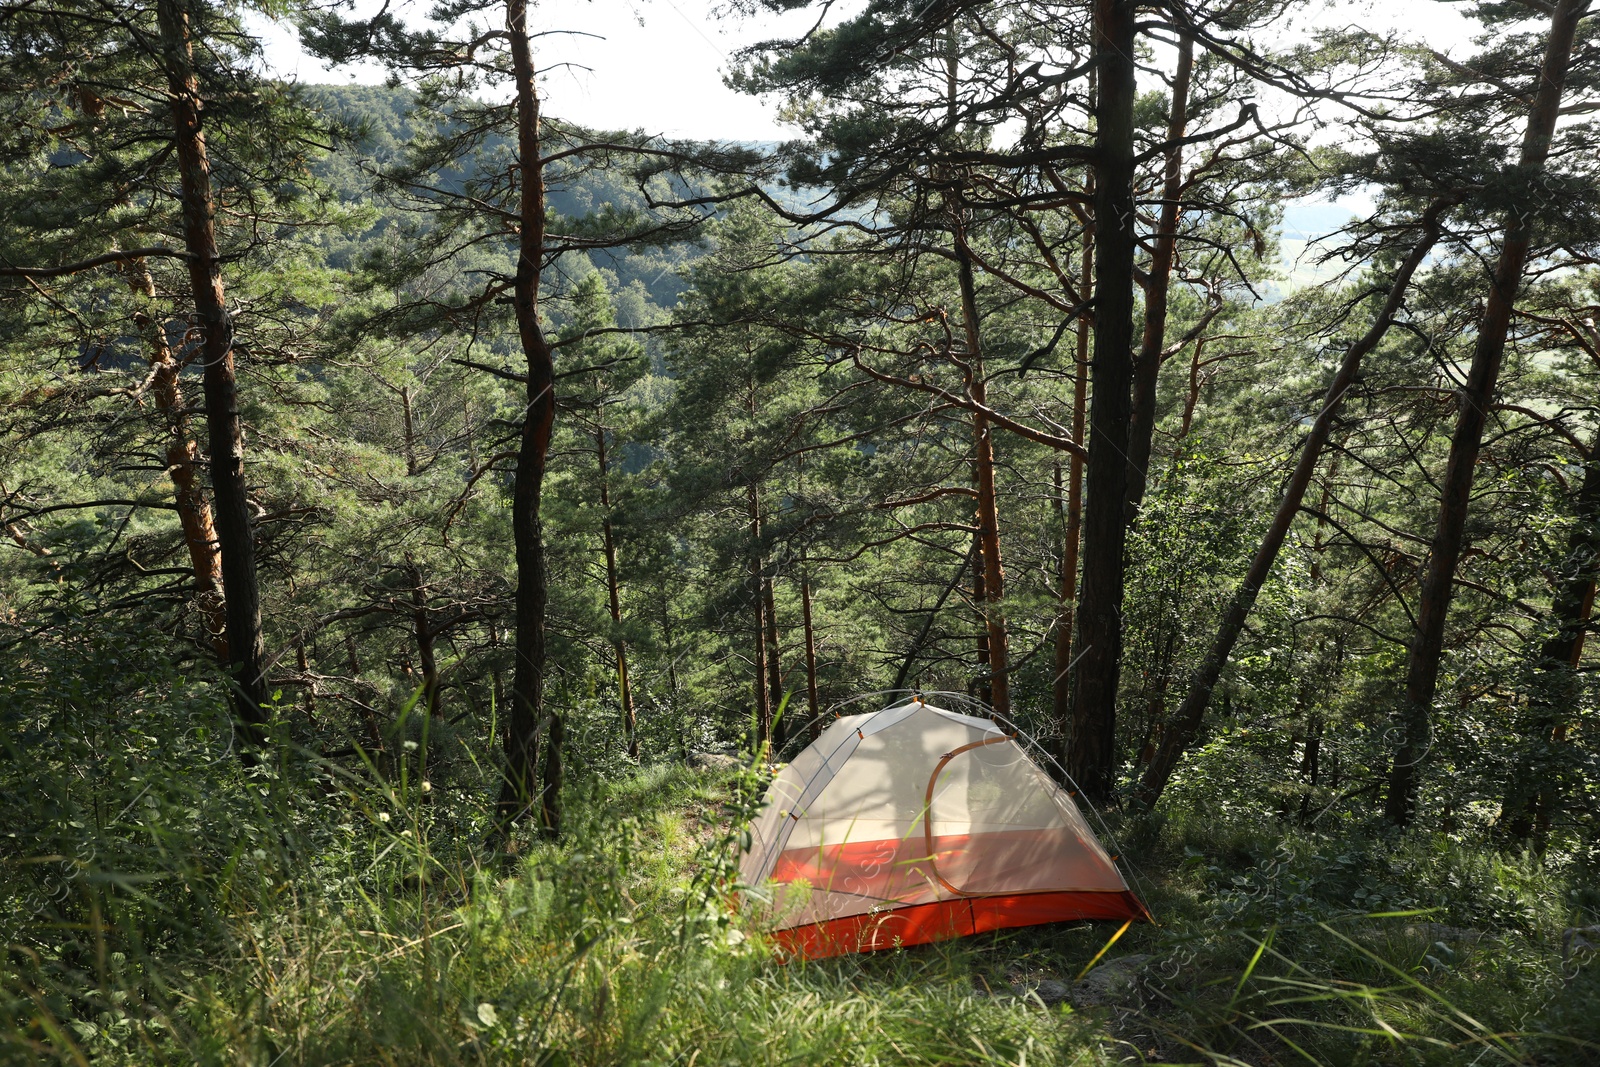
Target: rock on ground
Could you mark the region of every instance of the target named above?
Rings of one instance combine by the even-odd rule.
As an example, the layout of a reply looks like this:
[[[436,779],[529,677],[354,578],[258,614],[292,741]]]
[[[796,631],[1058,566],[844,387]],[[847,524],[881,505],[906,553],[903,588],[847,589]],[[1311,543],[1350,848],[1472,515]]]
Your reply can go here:
[[[1070,988],[1065,982],[1049,979],[1027,980],[1017,986],[1018,991],[1022,996],[1034,995],[1043,1003],[1048,1006],[1070,1001]]]
[[[686,762],[691,769],[703,771],[723,771],[736,769],[741,766],[741,761],[735,757],[710,752],[696,751],[690,751]]]
[[[1582,927],[1570,927],[1563,930],[1561,938],[1563,961],[1568,961],[1575,957],[1584,956],[1600,952],[1600,924]]]
[[[1148,967],[1153,957],[1147,954],[1135,954],[1111,959],[1098,964],[1083,980],[1075,982],[1013,973],[1006,975],[1013,995],[1036,998],[1048,1007],[1066,1002],[1078,1007],[1100,1007],[1128,1001],[1134,998],[1138,978]]]
[[[1071,1002],[1077,1006],[1103,1006],[1127,999],[1134,993],[1137,980],[1154,958],[1148,954],[1133,954],[1104,961],[1099,964],[1080,981],[1073,984],[1070,995]]]
[[[1475,943],[1482,940],[1485,934],[1480,930],[1430,922],[1408,924],[1403,931],[1409,936],[1424,938],[1431,942],[1452,942]]]

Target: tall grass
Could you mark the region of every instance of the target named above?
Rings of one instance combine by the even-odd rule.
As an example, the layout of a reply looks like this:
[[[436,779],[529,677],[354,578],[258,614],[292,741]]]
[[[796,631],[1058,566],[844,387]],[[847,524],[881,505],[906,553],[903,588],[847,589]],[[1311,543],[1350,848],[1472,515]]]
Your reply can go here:
[[[347,791],[345,804],[368,815],[371,834],[347,849],[342,870],[326,863],[301,868],[288,850],[253,849],[213,871],[187,873],[215,922],[184,946],[162,945],[160,900],[109,875],[84,890],[82,947],[69,964],[14,950],[4,1009],[12,1025],[3,1048],[18,1062],[317,1064],[1099,1063],[1104,1060],[1091,1027],[1068,1013],[1027,1010],[977,995],[958,947],[881,959],[781,965],[740,922],[727,897],[735,852],[723,810],[728,789],[681,769],[653,768],[572,808],[575,824],[562,846],[538,844],[508,864],[489,866],[457,837],[442,842],[438,805],[401,803],[393,790]]]
[[[512,854],[485,852],[493,771],[465,759],[432,761],[425,787],[398,730],[391,754],[352,773],[285,744],[281,759],[246,770],[228,751],[216,692],[154,669],[141,675],[133,641],[89,633],[81,649],[60,650],[63,666],[0,679],[0,782],[12,802],[0,838],[0,1060],[21,1064],[663,1064],[1106,1064],[1118,1062],[1229,1064],[1581,1064],[1600,1062],[1600,964],[1560,953],[1560,929],[1594,922],[1592,881],[1578,868],[1426,836],[1395,837],[1356,828],[1318,834],[1273,822],[1184,813],[1130,835],[1160,927],[1133,927],[1096,966],[1147,956],[1110,1002],[1076,1011],[1026,992],[1043,977],[1070,983],[1104,949],[1110,930],[1090,924],[1030,928],[917,949],[808,963],[776,961],[732,901],[741,822],[753,810],[760,783],[749,773],[713,778],[671,765],[591,774],[576,780],[560,844],[517,838]]]
[[[1142,943],[1159,956],[1143,986],[1145,998],[1124,1033],[1157,1057],[1206,1063],[1407,1064],[1592,1064],[1600,1060],[1600,968],[1562,955],[1560,934],[1566,925],[1595,921],[1583,903],[1582,871],[1526,856],[1508,856],[1439,837],[1356,830],[1314,834],[1269,821],[1178,818],[1145,848],[1144,862],[1169,873],[1157,883],[1156,911],[1167,919],[1166,929],[1144,933]]]

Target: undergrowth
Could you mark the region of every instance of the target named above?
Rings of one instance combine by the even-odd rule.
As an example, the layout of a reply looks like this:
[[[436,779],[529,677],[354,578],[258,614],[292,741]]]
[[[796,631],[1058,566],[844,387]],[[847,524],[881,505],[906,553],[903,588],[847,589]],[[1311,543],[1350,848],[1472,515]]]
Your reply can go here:
[[[473,826],[453,822],[437,805],[348,791],[343,803],[369,815],[370,840],[346,853],[346,867],[304,866],[287,846],[252,849],[210,871],[188,867],[176,911],[135,881],[89,867],[53,921],[34,928],[35,943],[11,945],[7,1050],[17,1061],[343,1064],[998,1063],[1100,1062],[1095,1039],[1081,1019],[984,1000],[962,976],[961,950],[788,967],[776,962],[729,905],[736,847],[729,820],[749,794],[749,779],[711,780],[681,768],[656,767],[586,797],[562,846],[539,844],[494,868],[472,859]],[[175,945],[152,937],[202,897],[209,921]]]
[[[749,771],[710,775],[670,764],[592,774],[573,782],[565,837],[557,844],[519,835],[510,851],[487,851],[486,768],[435,762],[428,779],[398,730],[392,754],[351,772],[286,743],[277,759],[246,768],[227,751],[212,692],[165,673],[142,676],[122,663],[130,688],[100,691],[66,670],[30,683],[27,718],[12,718],[0,772],[14,811],[0,835],[0,922],[7,953],[0,993],[0,1059],[21,1064],[770,1064],[1568,1064],[1600,1060],[1600,966],[1562,931],[1596,922],[1591,880],[1576,863],[1498,853],[1440,836],[1386,834],[1355,825],[1315,832],[1278,821],[1186,812],[1118,827],[1159,926],[1134,926],[1108,947],[1114,928],[1088,922],[1023,929],[915,949],[811,962],[777,960],[738,911],[734,890],[741,823],[754,809],[761,782]],[[1069,986],[1092,965],[1125,979],[1069,1006],[1042,995],[1046,979]],[[85,645],[84,662],[119,659],[117,647]]]

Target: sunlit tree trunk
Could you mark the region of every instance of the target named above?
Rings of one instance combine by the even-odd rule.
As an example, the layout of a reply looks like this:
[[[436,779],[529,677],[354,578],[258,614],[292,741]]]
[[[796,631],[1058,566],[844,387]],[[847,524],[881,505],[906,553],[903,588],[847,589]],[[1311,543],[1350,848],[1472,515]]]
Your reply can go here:
[[[972,602],[978,612],[978,629],[976,643],[976,664],[975,675],[970,693],[987,706],[993,706],[990,663],[990,638],[983,607],[987,601],[986,580],[981,532],[975,530],[969,557],[972,562],[973,579],[972,588]]]
[[[1007,631],[1003,605],[1004,579],[998,523],[993,436],[987,417],[979,410],[973,412],[974,468],[977,494],[976,511],[982,578],[977,599],[985,626],[988,663],[988,703],[998,715],[1010,715],[1010,696]],[[959,217],[954,228],[966,352],[965,369],[967,394],[979,407],[987,407],[985,371],[972,262],[966,247],[966,237]]]
[[[198,445],[190,435],[187,408],[182,389],[181,367],[172,352],[164,324],[141,308],[132,318],[144,338],[152,371],[151,393],[166,430],[165,459],[181,529],[195,582],[195,605],[206,628],[215,655],[224,668],[230,666],[222,564],[212,511],[203,491],[201,466],[203,459]],[[130,286],[147,300],[155,297],[154,279],[141,260],[130,270]]]
[[[157,9],[174,130],[174,146],[179,166],[184,237],[196,323],[194,332],[202,363],[215,524],[223,581],[226,640],[236,716],[253,744],[240,747],[248,760],[251,748],[265,742],[267,692],[264,674],[264,648],[254,541],[244,464],[244,431],[240,413],[233,349],[233,324],[226,308],[220,258],[215,229],[211,173],[201,115],[203,105],[194,64],[190,14],[182,0],[158,0]]]

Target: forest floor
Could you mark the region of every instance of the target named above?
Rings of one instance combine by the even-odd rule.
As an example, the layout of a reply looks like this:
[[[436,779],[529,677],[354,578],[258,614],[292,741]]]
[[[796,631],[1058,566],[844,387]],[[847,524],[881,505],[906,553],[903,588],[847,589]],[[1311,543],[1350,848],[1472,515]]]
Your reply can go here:
[[[751,809],[752,777],[659,765],[575,789],[560,845],[522,840],[519,853],[482,866],[480,846],[449,830],[442,798],[405,805],[347,793],[346,854],[298,862],[267,847],[242,850],[207,880],[129,884],[120,905],[96,903],[56,947],[11,953],[0,1055],[15,1062],[285,1064],[1112,1064],[1582,1064],[1600,1062],[1600,966],[1582,938],[1564,937],[1581,891],[1532,857],[1510,858],[1445,839],[1304,831],[1290,822],[1213,814],[1119,827],[1138,887],[1160,922],[1134,926],[1108,947],[1115,923],[1058,924],[834,960],[781,963],[724,899],[737,855],[736,819]]]

